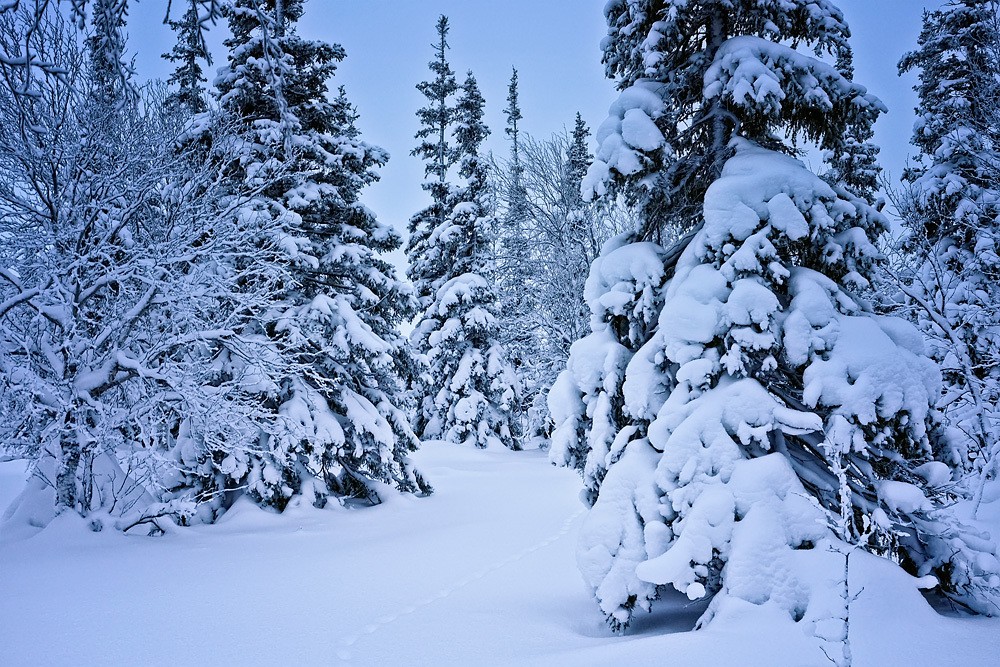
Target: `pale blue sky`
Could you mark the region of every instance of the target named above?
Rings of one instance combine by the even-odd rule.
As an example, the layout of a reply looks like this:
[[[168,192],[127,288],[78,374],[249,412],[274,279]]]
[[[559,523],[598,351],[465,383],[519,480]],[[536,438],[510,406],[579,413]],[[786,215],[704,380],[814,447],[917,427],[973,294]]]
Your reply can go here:
[[[493,131],[489,146],[495,151],[506,151],[503,132],[506,89],[512,65],[518,67],[524,130],[537,136],[546,136],[570,124],[579,110],[593,130],[600,124],[615,93],[612,84],[604,78],[598,45],[606,30],[602,13],[604,0],[310,0],[298,30],[305,36],[341,43],[349,55],[342,64],[335,83],[344,85],[360,112],[364,138],[387,149],[393,155],[380,183],[369,190],[364,201],[385,221],[403,230],[409,217],[426,203],[421,187],[423,164],[409,155],[418,125],[413,112],[423,103],[414,85],[427,77],[436,17],[443,13],[451,19],[449,62],[459,75],[472,68],[487,99],[487,121]],[[882,165],[897,178],[911,149],[908,142],[913,120],[913,75],[900,79],[895,72],[898,58],[915,44],[922,8],[940,4],[938,0],[839,0],[854,35],[856,79],[884,100],[891,112],[878,123],[876,140],[882,147]],[[172,36],[161,23],[164,1],[146,0],[132,7],[131,40],[141,77],[166,76],[170,67],[158,55],[170,49]]]

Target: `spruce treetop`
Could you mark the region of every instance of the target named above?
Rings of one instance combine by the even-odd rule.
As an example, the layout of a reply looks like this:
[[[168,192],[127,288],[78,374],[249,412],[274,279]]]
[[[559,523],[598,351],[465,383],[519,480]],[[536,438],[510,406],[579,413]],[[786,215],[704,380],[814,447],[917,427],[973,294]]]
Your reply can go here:
[[[578,111],[575,118],[573,131],[571,137],[571,142],[568,152],[566,167],[568,184],[572,190],[568,195],[571,200],[578,203],[582,202],[580,187],[594,156],[589,152],[588,141],[591,133],[581,115]]]
[[[507,120],[507,125],[504,132],[511,140],[511,167],[516,178],[520,176],[521,168],[519,150],[519,128],[518,123],[523,117],[519,104],[518,73],[516,68],[512,68],[512,74],[508,88],[507,105],[503,112]]]
[[[125,27],[127,15],[127,0],[94,0],[91,7],[92,13],[91,19],[92,31],[86,39],[92,72],[92,80],[91,85],[97,99],[103,103],[115,105],[123,96],[133,92],[130,80],[134,73],[133,68],[125,61],[126,40]]]
[[[995,176],[995,150],[989,138],[995,128],[998,115],[996,97],[997,79],[1000,74],[1000,8],[995,0],[954,0],[938,10],[925,12],[917,49],[905,55],[899,63],[900,73],[919,69],[917,119],[911,141],[923,154],[923,164],[908,170],[903,177],[919,186],[923,206],[933,209],[935,199],[958,218],[979,213],[978,207],[960,204],[981,200],[984,192],[992,187]]]
[[[438,182],[425,183],[424,187],[431,192],[436,201],[443,200],[447,193],[444,187],[448,171],[455,162],[455,152],[449,141],[447,130],[451,123],[454,111],[448,100],[459,90],[455,75],[447,59],[449,23],[447,16],[441,15],[436,25],[438,41],[432,45],[436,57],[427,64],[434,78],[417,84],[417,88],[427,99],[428,105],[417,110],[417,116],[421,126],[414,138],[423,140],[410,154],[425,159],[425,176]]]
[[[476,79],[472,72],[468,71],[461,89],[461,95],[456,105],[454,132],[457,153],[460,157],[459,174],[473,184],[485,186],[486,166],[480,155],[482,145],[491,133],[484,121],[485,103]]]
[[[204,84],[206,81],[200,59],[211,65],[211,55],[207,49],[202,32],[199,0],[191,0],[180,19],[167,19],[167,23],[176,35],[176,42],[171,51],[162,56],[167,60],[176,64],[176,68],[168,79],[168,83],[177,87],[167,100],[167,104],[185,110],[189,113],[200,113],[207,109]]]
[[[870,127],[886,107],[850,78],[850,34],[841,11],[827,0],[612,0],[605,9],[609,32],[603,43],[605,69],[622,93],[598,133],[599,149],[594,173],[584,189],[589,193],[603,194],[609,181],[625,186],[643,204],[647,236],[668,225],[687,228],[696,222],[706,186],[719,176],[725,160],[731,155],[730,142],[736,135],[784,152],[795,152],[786,139],[809,141],[834,154],[844,153],[845,133],[865,141]]]

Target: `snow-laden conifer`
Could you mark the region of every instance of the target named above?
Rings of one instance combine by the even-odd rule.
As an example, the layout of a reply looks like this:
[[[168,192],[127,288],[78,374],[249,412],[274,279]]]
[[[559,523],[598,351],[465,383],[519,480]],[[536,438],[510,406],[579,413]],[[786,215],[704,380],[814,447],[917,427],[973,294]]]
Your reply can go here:
[[[539,306],[538,289],[534,272],[537,248],[532,248],[530,211],[527,192],[525,188],[521,146],[523,139],[520,122],[523,118],[519,100],[518,73],[514,68],[508,87],[507,105],[503,110],[507,123],[504,131],[510,142],[509,175],[504,181],[504,191],[498,193],[502,209],[498,216],[495,247],[499,323],[501,340],[515,368],[522,388],[520,412],[525,418],[530,413],[528,409],[543,390],[539,364],[543,359],[539,353],[539,341],[535,312]],[[525,423],[526,430],[537,431],[540,425]]]
[[[901,210],[909,227],[908,256],[918,267],[899,276],[909,310],[931,342],[932,353],[943,369],[944,382],[940,405],[947,422],[953,455],[979,473],[984,481],[997,477],[999,415],[995,406],[1000,398],[1000,259],[996,248],[1000,237],[1000,180],[997,120],[1000,116],[997,95],[1000,85],[1000,18],[995,0],[960,0],[925,13],[917,49],[901,59],[900,71],[919,70],[917,117],[912,142],[920,151],[920,161],[904,175],[911,187]]]
[[[411,295],[380,254],[398,247],[400,238],[358,201],[362,188],[378,179],[377,170],[388,159],[385,152],[358,139],[354,110],[343,96],[328,100],[328,82],[344,53],[341,46],[299,38],[294,27],[304,10],[302,1],[266,3],[240,0],[225,8],[231,31],[228,60],[216,79],[222,123],[234,124],[241,155],[226,167],[227,182],[237,191],[256,188],[258,193],[241,206],[245,213],[270,219],[261,236],[248,238],[248,243],[273,244],[283,252],[277,270],[289,271],[266,310],[254,313],[243,334],[259,338],[282,372],[269,374],[266,382],[246,387],[277,416],[274,425],[258,434],[256,446],[237,446],[199,453],[199,460],[215,461],[203,483],[246,487],[257,502],[280,509],[299,494],[321,507],[329,497],[357,497],[377,503],[382,485],[405,491],[427,490],[407,458],[418,443],[401,408],[400,364],[406,363],[406,348],[395,325],[411,313]],[[223,355],[221,373],[241,360]]]
[[[201,27],[201,0],[189,0],[180,18],[168,19],[168,24],[176,36],[174,47],[162,57],[176,64],[174,71],[168,79],[168,83],[176,86],[169,96],[168,105],[175,108],[180,108],[190,114],[201,113],[207,109],[205,85],[206,81],[200,61],[211,64],[211,58],[206,46]]]
[[[549,405],[563,407],[553,452],[559,462],[582,463],[591,510],[580,537],[579,563],[612,627],[622,627],[669,585],[694,599],[715,595],[703,622],[758,605],[778,610],[826,642],[837,663],[848,661],[844,598],[815,576],[828,556],[852,543],[895,559],[915,575],[936,574],[942,591],[982,611],[989,607],[998,566],[992,547],[948,512],[953,490],[951,468],[936,459],[933,406],[940,378],[916,331],[902,320],[879,317],[856,295],[870,284],[879,255],[872,242],[887,223],[861,196],[865,180],[844,170],[865,160],[848,161],[848,139],[863,144],[883,104],[849,78],[848,32],[841,13],[830,2],[689,2],[622,0],[609,3],[605,59],[623,91],[598,135],[601,145],[584,190],[599,193],[612,186],[631,188],[643,205],[643,237],[667,238],[671,226],[692,229],[670,248],[625,237],[606,247],[587,280],[593,332],[575,345]],[[825,182],[793,158],[783,137],[809,140],[828,150],[840,172]]]
[[[837,69],[826,66],[818,70],[790,55],[786,43],[805,44],[842,62],[849,51],[847,27],[842,14],[829,0],[793,0],[781,3],[764,0],[729,2],[674,0],[613,0],[604,8],[609,28],[602,44],[607,75],[615,80],[621,93],[596,135],[600,147],[584,192],[602,194],[609,173],[616,173],[619,186],[624,186],[645,210],[644,238],[658,240],[671,229],[685,229],[698,223],[705,189],[718,175],[731,150],[727,144],[734,131],[773,146],[772,131],[782,127],[813,140],[827,150],[837,150],[845,139],[842,134],[825,129],[831,117],[846,125],[854,118],[877,111],[849,86],[838,86]],[[780,102],[782,113],[772,113]]]
[[[449,174],[458,159],[451,132],[455,111],[453,98],[459,89],[456,78],[447,59],[449,23],[447,17],[441,15],[436,25],[438,39],[435,45],[435,58],[427,65],[435,77],[416,86],[425,97],[428,104],[417,111],[420,128],[415,136],[421,143],[410,153],[425,160],[425,179],[421,186],[431,196],[432,202],[429,206],[416,214],[409,221],[409,238],[406,249],[409,262],[408,273],[422,308],[427,306],[441,284],[446,268],[437,261],[434,249],[430,247],[428,238],[433,230],[444,222],[450,212],[448,208],[452,185],[449,180]]]
[[[514,449],[520,448],[518,421],[519,391],[517,376],[500,341],[493,278],[492,246],[497,223],[488,201],[487,164],[479,152],[489,132],[483,121],[484,101],[471,71],[464,81],[448,129],[452,132],[462,185],[450,187],[446,201],[447,216],[429,232],[420,253],[411,245],[411,267],[432,267],[434,280],[427,285],[434,288],[410,338],[427,365],[415,385],[422,398],[415,421],[421,436],[484,447],[500,445]],[[439,147],[438,156],[446,149]]]
[[[547,443],[550,420],[546,403],[546,394],[554,378],[553,368],[564,363],[565,357],[556,351],[563,335],[552,336],[552,332],[564,332],[566,323],[552,311],[571,308],[579,301],[579,293],[563,280],[564,295],[552,294],[552,269],[557,268],[572,280],[580,275],[571,276],[573,262],[566,257],[572,241],[567,237],[559,238],[554,219],[564,207],[562,188],[565,178],[560,161],[564,156],[564,137],[556,136],[546,142],[536,141],[522,131],[520,122],[523,118],[519,101],[518,72],[514,68],[508,88],[505,131],[511,143],[508,159],[494,162],[491,181],[496,192],[499,222],[495,246],[500,335],[515,367],[522,390],[520,411],[525,440],[544,447]]]
[[[503,339],[519,372],[532,386],[536,384],[532,368],[533,354],[537,347],[531,313],[536,304],[536,290],[532,278],[533,259],[530,244],[530,211],[525,188],[521,146],[523,138],[519,123],[523,118],[519,101],[518,74],[515,68],[508,87],[507,107],[503,110],[508,122],[504,130],[510,141],[509,177],[504,192],[498,194],[503,203],[503,211],[499,221],[496,246],[498,287]]]

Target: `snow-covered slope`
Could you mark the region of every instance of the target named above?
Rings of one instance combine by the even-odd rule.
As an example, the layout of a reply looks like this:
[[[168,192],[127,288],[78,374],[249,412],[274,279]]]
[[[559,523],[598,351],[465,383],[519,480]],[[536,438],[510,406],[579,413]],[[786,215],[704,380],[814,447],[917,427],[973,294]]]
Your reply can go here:
[[[576,568],[574,552],[583,509],[577,498],[580,482],[574,472],[549,466],[540,452],[479,451],[431,442],[415,458],[437,490],[431,498],[394,498],[377,508],[323,510],[296,508],[279,517],[246,505],[228,513],[219,525],[184,529],[161,538],[128,537],[108,531],[95,535],[74,520],[60,520],[29,540],[0,539],[0,665],[146,664],[455,665],[490,664],[575,665],[639,664],[801,666],[830,664],[817,646],[783,619],[771,620],[752,608],[734,623],[714,623],[706,631],[688,632],[705,607],[675,596],[660,602],[651,615],[639,615],[625,636],[612,636]],[[851,636],[854,665],[994,665],[1000,652],[1000,619],[947,619],[933,613],[909,582],[873,558],[852,559],[851,586],[857,597],[852,606]],[[20,464],[0,464],[0,504],[10,501],[21,481]]]

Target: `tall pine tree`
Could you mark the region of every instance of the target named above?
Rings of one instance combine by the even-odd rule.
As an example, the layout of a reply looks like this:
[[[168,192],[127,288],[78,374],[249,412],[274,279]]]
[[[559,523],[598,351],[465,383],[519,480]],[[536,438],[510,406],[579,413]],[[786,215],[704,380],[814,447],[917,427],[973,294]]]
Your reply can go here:
[[[200,60],[211,65],[211,59],[203,37],[200,13],[201,9],[201,0],[188,0],[188,6],[179,19],[168,20],[168,24],[176,35],[176,42],[170,53],[163,55],[165,59],[175,63],[175,70],[168,79],[168,83],[175,86],[167,101],[168,106],[180,109],[189,114],[201,113],[207,109],[204,83],[206,82]]]
[[[497,261],[496,271],[499,312],[500,339],[508,351],[517,372],[525,408],[531,405],[544,391],[538,365],[538,319],[539,315],[537,285],[533,278],[538,268],[532,253],[530,209],[523,180],[524,167],[521,162],[521,133],[519,122],[523,119],[519,99],[517,70],[513,69],[508,88],[507,105],[503,111],[507,120],[505,132],[510,142],[510,156],[505,191],[500,194],[503,209],[498,221],[496,249]],[[530,430],[537,431],[541,423],[524,425]],[[522,408],[521,413],[527,415],[528,411]]]
[[[448,206],[452,187],[449,181],[449,173],[458,158],[450,133],[455,113],[453,98],[459,89],[456,78],[447,59],[449,23],[447,17],[441,15],[436,25],[438,39],[434,46],[435,56],[428,66],[434,76],[432,80],[419,83],[416,88],[427,98],[427,105],[416,112],[421,126],[416,135],[421,143],[410,153],[425,160],[425,180],[421,187],[430,194],[432,202],[429,206],[412,217],[409,223],[410,237],[406,248],[409,261],[408,276],[413,284],[422,307],[426,306],[440,286],[446,267],[435,261],[432,249],[428,247],[428,238],[432,230],[443,223],[449,214]]]

